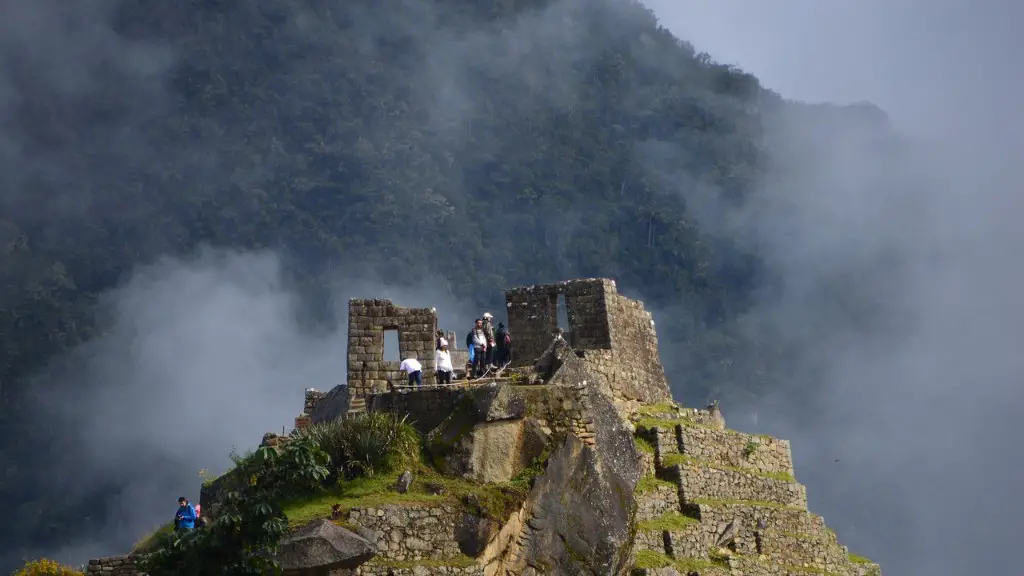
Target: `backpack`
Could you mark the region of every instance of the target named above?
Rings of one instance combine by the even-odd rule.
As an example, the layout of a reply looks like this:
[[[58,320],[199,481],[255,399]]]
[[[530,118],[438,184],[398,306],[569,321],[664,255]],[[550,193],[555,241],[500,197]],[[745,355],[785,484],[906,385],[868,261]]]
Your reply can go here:
[[[467,348],[473,348],[473,332],[472,330],[467,334],[466,341]]]

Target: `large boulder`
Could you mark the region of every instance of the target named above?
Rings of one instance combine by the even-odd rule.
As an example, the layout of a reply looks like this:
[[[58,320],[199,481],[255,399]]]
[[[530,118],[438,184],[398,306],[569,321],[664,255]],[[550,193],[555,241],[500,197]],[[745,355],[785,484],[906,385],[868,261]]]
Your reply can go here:
[[[428,448],[435,465],[443,473],[484,482],[505,482],[532,464],[533,460],[544,453],[549,437],[542,425],[534,418],[523,418],[527,406],[526,397],[511,384],[483,387],[470,391],[461,400],[448,418],[428,435]]]
[[[276,558],[286,575],[295,576],[326,576],[331,570],[353,569],[371,559],[376,553],[375,546],[364,538],[325,519],[320,519],[305,525],[284,541],[280,548]]]
[[[634,490],[641,475],[641,459],[630,433],[617,413],[610,397],[595,388],[585,395],[585,417],[593,419],[597,436],[595,443],[591,446],[570,433],[548,458],[546,470],[536,481],[520,513],[511,519],[509,525],[516,524],[517,538],[496,537],[483,555],[489,576],[545,574],[622,576],[629,573],[635,524],[635,507]]]

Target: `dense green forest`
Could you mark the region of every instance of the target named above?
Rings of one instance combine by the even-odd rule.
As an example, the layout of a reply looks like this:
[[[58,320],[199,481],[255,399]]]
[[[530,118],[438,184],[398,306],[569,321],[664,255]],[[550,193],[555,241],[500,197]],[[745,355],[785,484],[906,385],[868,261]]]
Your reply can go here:
[[[0,93],[0,248],[4,257],[0,272],[0,435],[23,439],[2,444],[0,494],[11,507],[0,538],[9,553],[68,542],[97,519],[96,502],[69,502],[50,492],[33,458],[56,441],[22,409],[34,376],[54,359],[105,330],[93,311],[100,297],[138,267],[164,255],[187,255],[203,245],[277,251],[315,314],[330,269],[366,270],[411,286],[446,269],[450,293],[470,303],[489,306],[506,286],[582,276],[610,276],[673,319],[658,326],[664,346],[686,347],[671,358],[675,387],[695,402],[724,395],[755,397],[779,375],[787,352],[769,337],[738,322],[755,298],[772,292],[774,279],[755,243],[705,223],[709,204],[719,213],[741,209],[766,190],[765,177],[774,161],[764,135],[767,120],[795,107],[737,68],[719,64],[668,33],[642,5],[632,0],[347,0],[180,1],[126,0],[111,3],[39,4],[12,19],[37,50],[0,52],[12,97]],[[807,112],[885,125],[872,112],[830,110]]]

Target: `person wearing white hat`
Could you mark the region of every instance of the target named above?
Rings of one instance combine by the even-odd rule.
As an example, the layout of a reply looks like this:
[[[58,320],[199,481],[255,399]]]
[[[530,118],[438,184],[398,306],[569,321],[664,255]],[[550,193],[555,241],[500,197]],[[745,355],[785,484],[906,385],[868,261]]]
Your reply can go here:
[[[497,367],[494,364],[495,334],[495,330],[493,324],[493,317],[488,311],[482,315],[483,321],[483,327],[486,337],[485,362],[485,366],[493,369]]]
[[[436,370],[437,384],[451,384],[453,368],[447,341],[445,338],[440,338],[438,341],[439,348],[435,351],[435,366]]]

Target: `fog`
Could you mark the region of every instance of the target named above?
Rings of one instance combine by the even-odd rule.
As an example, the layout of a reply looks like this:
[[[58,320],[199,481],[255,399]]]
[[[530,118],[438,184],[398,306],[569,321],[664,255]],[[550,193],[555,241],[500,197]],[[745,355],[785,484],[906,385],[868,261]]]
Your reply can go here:
[[[792,350],[791,386],[755,399],[736,397],[722,405],[731,426],[792,439],[798,479],[807,485],[812,511],[822,514],[851,550],[880,562],[886,574],[1014,574],[1008,549],[1024,504],[1012,491],[1022,471],[1014,455],[1015,419],[1024,406],[1013,330],[1024,321],[1013,250],[1022,240],[1015,224],[1020,209],[1010,150],[1019,150],[1021,121],[1009,105],[1024,96],[1010,59],[1018,53],[1005,28],[1020,19],[995,5],[969,10],[949,3],[789,2],[784,6],[646,0],[665,25],[717,59],[740,65],[788,99],[876,103],[886,112],[902,138],[882,140],[855,121],[824,123],[813,109],[785,108],[767,118],[766,136],[775,164],[752,202],[740,211],[715,204],[715,191],[698,188],[676,169],[677,151],[653,141],[638,147],[637,154],[670,191],[683,195],[705,227],[758,248],[778,282],[740,322]],[[440,269],[436,278],[397,280],[372,274],[356,255],[331,270],[328,312],[310,323],[277,249],[245,253],[210,245],[186,256],[144,261],[97,305],[104,333],[35,377],[36,409],[60,431],[61,441],[39,459],[54,470],[46,490],[86,494],[115,477],[123,484],[108,523],[69,548],[37,551],[70,562],[121,551],[172,514],[176,496],[197,497],[201,468],[217,474],[229,465],[228,452],[255,447],[263,433],[291,427],[307,387],[326,389],[345,380],[346,299],[385,296],[404,306],[435,306],[445,329],[459,330],[482,312],[451,296],[454,271]],[[161,208],[102,195],[104,180],[149,174],[172,156],[200,178],[257,184],[275,165],[222,166],[213,145],[197,139],[172,150],[154,148],[138,129],[174,107],[166,71],[180,56],[163,45],[119,37],[99,3],[0,2],[0,162],[3,190],[75,189],[45,197],[18,193],[0,196],[0,206],[60,236],[104,220],[117,211]],[[572,60],[593,53],[596,46],[566,23],[585,5],[564,0],[505,29],[453,37],[439,32],[439,16],[425,3],[412,2],[404,32],[435,33],[423,68],[416,70],[432,123],[453,140],[486,113],[474,99],[473,70],[482,66],[521,76],[526,104],[558,107],[571,102],[571,81],[547,93],[544,78],[572,78]],[[25,135],[33,113],[45,112],[72,126],[90,126],[66,138],[67,148],[53,151]],[[546,235],[565,278],[577,274],[577,265],[562,256],[583,212],[553,214]],[[709,399],[689,396],[678,343],[663,339],[662,351],[677,398],[692,406]],[[74,99],[79,93],[109,94],[112,122],[83,121]],[[439,210],[472,192],[453,182],[450,189],[424,191],[425,202]],[[330,33],[296,7],[286,33],[306,37]],[[373,37],[390,32],[374,14],[362,14],[366,59],[374,57]],[[689,320],[666,308],[655,310],[659,329]],[[26,79],[53,101],[31,102],[19,91]],[[149,253],[174,252],[175,238],[152,238]],[[503,316],[501,293],[482,293],[497,317]],[[642,298],[646,287],[619,284],[625,294]],[[311,58],[303,64],[337,72],[326,60]],[[879,112],[865,108],[863,124],[879,122]]]
[[[730,425],[776,433],[792,439],[798,479],[808,485],[810,507],[823,515],[851,550],[879,560],[886,574],[1010,574],[1019,572],[1016,561],[996,551],[1012,549],[1024,503],[1016,491],[1024,468],[1014,455],[1021,434],[1017,422],[1024,411],[1024,363],[1019,356],[1019,327],[1024,320],[1018,248],[1024,241],[1020,176],[1012,167],[1024,124],[1016,105],[1024,96],[1024,78],[1011,72],[1023,47],[1015,28],[1024,11],[1014,3],[899,2],[673,2],[646,0],[667,27],[723,61],[739,64],[785,96],[807,101],[872,102],[882,106],[914,152],[884,158],[889,152],[847,130],[820,135],[835,144],[815,151],[786,148],[795,133],[819,130],[809,118],[793,117],[773,126],[775,152],[790,156],[756,213],[737,216],[769,252],[786,285],[782,297],[765,301],[749,320],[770,322],[801,354],[791,369],[794,379],[816,378],[815,409],[784,410],[798,399],[779,394],[762,405],[781,404],[783,409],[759,410],[757,424],[747,415],[757,407],[735,406]],[[833,288],[838,281],[855,300],[872,303],[873,317],[837,314]]]
[[[168,258],[139,269],[124,285],[106,295],[99,308],[109,327],[105,334],[54,365],[37,388],[39,407],[55,424],[66,430],[60,452],[38,463],[56,469],[54,489],[89,491],[114,477],[124,486],[110,510],[115,521],[103,527],[93,542],[87,539],[55,554],[59,559],[71,562],[108,555],[168,521],[181,494],[198,502],[201,470],[214,477],[231,467],[230,454],[255,449],[264,433],[289,431],[302,408],[304,388],[327,390],[345,381],[347,356],[347,302],[349,297],[386,297],[403,306],[436,306],[443,324],[468,325],[474,316],[427,279],[414,289],[392,287],[379,278],[340,277],[335,280],[335,315],[313,328],[301,322],[297,297],[285,279],[279,259],[272,252],[241,252],[204,248],[191,258]],[[70,391],[50,395],[53,389]]]

